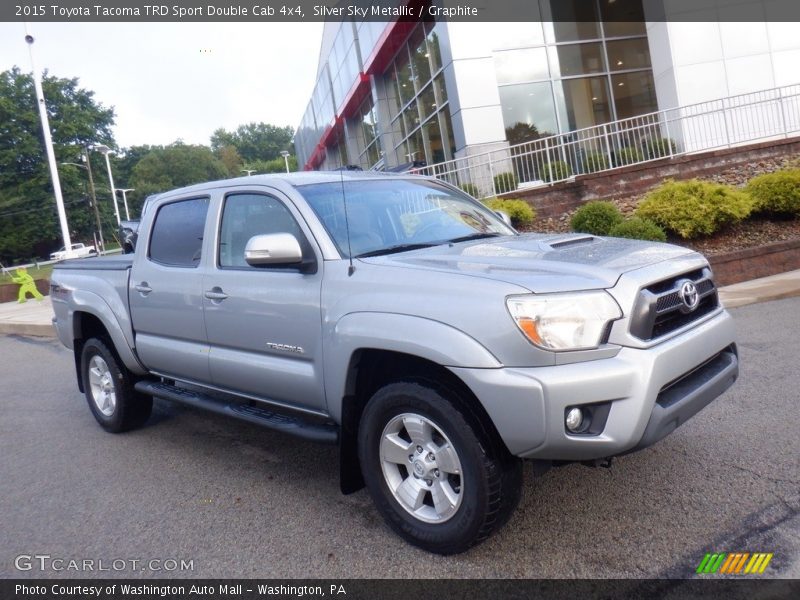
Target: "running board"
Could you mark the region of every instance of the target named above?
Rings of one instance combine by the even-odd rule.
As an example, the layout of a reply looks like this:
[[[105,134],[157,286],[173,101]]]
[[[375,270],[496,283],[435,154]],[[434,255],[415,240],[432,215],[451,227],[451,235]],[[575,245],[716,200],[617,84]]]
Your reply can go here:
[[[137,392],[147,395],[179,403],[224,415],[309,440],[317,442],[334,444],[338,442],[338,427],[331,423],[317,423],[297,417],[279,413],[253,406],[225,402],[203,393],[158,382],[142,380],[136,383],[134,387]]]

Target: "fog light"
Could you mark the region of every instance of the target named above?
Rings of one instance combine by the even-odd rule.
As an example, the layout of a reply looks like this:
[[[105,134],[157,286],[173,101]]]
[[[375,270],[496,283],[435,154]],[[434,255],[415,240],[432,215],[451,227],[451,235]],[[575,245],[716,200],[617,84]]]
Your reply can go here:
[[[567,429],[572,432],[578,432],[583,423],[584,417],[582,409],[575,407],[568,410],[565,419],[565,424]]]

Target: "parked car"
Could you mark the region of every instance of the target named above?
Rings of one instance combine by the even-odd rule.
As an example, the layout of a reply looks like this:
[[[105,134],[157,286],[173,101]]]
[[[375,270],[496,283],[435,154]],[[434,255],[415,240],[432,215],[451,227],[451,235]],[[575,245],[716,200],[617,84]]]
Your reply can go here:
[[[395,532],[417,546],[442,554],[458,553],[483,540],[510,518],[521,495],[523,458],[538,468],[579,461],[592,466],[609,465],[612,457],[647,448],[669,434],[730,387],[739,374],[733,320],[720,304],[709,264],[698,252],[672,245],[577,234],[519,234],[485,206],[454,187],[426,176],[341,172],[248,177],[193,186],[158,195],[144,214],[134,254],[58,263],[50,281],[59,340],[74,352],[78,383],[98,424],[113,433],[141,426],[150,416],[153,396],[193,406],[311,440],[339,444],[341,490],[348,494],[366,485],[380,513]],[[669,461],[668,452],[654,459]]]
[[[82,243],[75,243],[71,245],[71,250],[69,258],[82,258],[96,255],[98,250],[93,246],[87,246]],[[67,252],[64,246],[59,250],[50,254],[50,260],[64,260],[67,256]]]

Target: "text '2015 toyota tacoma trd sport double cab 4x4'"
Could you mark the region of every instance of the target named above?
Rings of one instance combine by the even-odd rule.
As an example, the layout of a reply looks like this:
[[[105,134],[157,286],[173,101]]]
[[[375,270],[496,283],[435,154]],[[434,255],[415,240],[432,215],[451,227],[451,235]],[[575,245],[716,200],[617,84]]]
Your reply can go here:
[[[142,220],[134,255],[67,261],[56,266],[52,278],[52,296],[59,339],[74,352],[78,382],[98,423],[114,433],[142,425],[150,414],[153,396],[206,409],[308,439],[339,444],[342,491],[351,492],[366,486],[387,523],[408,541],[433,552],[455,554],[482,540],[511,516],[522,491],[522,458],[543,465],[573,461],[598,462],[649,446],[673,431],[732,385],[739,371],[732,319],[720,304],[708,262],[694,251],[670,245],[574,234],[558,235],[518,234],[496,213],[446,183],[422,177],[339,172],[250,177],[193,186],[154,197]]]

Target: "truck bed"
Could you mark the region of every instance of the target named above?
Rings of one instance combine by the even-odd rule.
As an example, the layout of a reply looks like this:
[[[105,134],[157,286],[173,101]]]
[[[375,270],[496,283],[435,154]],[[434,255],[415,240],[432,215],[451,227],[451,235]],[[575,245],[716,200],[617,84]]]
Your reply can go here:
[[[118,255],[76,259],[66,260],[55,264],[53,269],[76,270],[103,270],[114,271],[130,269],[133,261],[133,254],[128,255]]]

